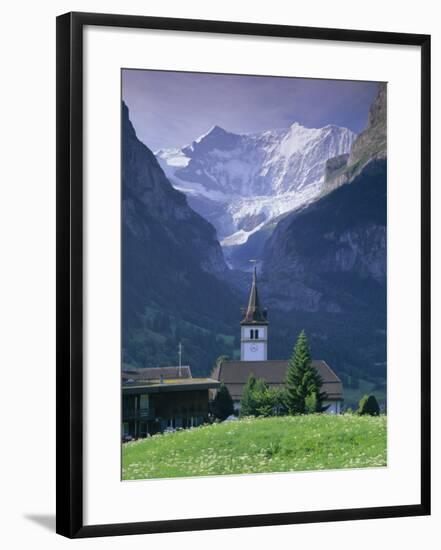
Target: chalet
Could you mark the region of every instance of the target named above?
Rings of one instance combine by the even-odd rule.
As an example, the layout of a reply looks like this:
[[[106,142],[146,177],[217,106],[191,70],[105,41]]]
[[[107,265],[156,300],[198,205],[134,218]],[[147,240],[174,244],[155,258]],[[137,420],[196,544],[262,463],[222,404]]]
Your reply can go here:
[[[122,437],[142,438],[169,429],[187,428],[200,425],[208,420],[208,412],[209,390],[216,390],[220,385],[219,381],[208,378],[193,378],[189,366],[131,369],[122,370]]]
[[[237,361],[225,361],[215,367],[212,373],[212,378],[224,382],[233,398],[235,409],[239,410],[243,388],[251,374],[256,378],[263,378],[268,384],[270,388],[281,388],[284,383],[288,367],[288,360],[268,360],[267,355],[269,323],[267,317],[267,310],[261,308],[258,294],[256,269],[254,269],[251,289],[247,308],[243,310],[243,317],[241,321],[241,359]],[[313,360],[312,364],[317,370],[322,380],[321,392],[326,393],[326,399],[322,404],[327,407],[326,412],[333,414],[341,413],[343,401],[343,388],[341,380],[324,360]]]

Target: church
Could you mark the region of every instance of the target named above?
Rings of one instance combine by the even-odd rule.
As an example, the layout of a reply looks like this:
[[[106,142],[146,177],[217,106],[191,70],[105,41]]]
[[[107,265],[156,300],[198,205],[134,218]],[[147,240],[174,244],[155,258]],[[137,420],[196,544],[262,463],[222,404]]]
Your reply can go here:
[[[243,316],[240,324],[241,338],[240,361],[234,360],[224,361],[216,366],[212,373],[212,378],[224,383],[227,387],[233,399],[236,410],[240,410],[240,402],[244,386],[251,374],[257,378],[263,378],[270,388],[281,388],[284,384],[288,367],[289,360],[268,360],[268,350],[269,324],[267,316],[267,309],[261,307],[258,293],[256,268],[254,268],[251,288],[247,308],[243,310]],[[341,380],[324,360],[312,360],[312,364],[317,370],[322,380],[321,392],[327,395],[322,405],[326,407],[326,412],[330,414],[338,414],[342,411],[343,399],[343,388]]]

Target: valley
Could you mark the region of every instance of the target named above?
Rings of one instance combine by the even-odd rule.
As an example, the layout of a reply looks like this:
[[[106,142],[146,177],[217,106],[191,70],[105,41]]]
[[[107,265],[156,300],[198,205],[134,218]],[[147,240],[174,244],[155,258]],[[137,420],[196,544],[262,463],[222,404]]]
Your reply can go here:
[[[123,243],[123,362],[130,366],[158,366],[176,363],[178,342],[182,343],[185,361],[191,364],[193,375],[208,375],[218,355],[238,356],[240,308],[244,306],[250,282],[250,259],[257,260],[262,302],[269,308],[270,332],[269,359],[290,357],[297,334],[305,328],[316,358],[326,358],[348,389],[347,402],[352,407],[367,386],[385,400],[387,338],[386,334],[387,178],[385,87],[380,87],[376,100],[372,104],[366,129],[357,136],[351,130],[331,125],[314,130],[294,123],[288,128],[251,134],[234,134],[217,126],[181,149],[161,149],[154,154],[138,140],[130,122],[128,109],[124,106]]]

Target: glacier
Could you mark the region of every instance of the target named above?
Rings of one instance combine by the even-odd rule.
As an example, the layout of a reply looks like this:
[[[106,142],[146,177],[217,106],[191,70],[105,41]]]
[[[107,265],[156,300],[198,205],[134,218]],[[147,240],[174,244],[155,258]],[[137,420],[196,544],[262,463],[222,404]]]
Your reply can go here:
[[[286,214],[311,203],[321,195],[324,189],[326,160],[349,152],[357,134],[346,128],[330,124],[321,128],[308,128],[295,121],[289,128],[272,129],[250,134],[237,134],[215,126],[188,145],[174,149],[161,149],[155,152],[155,156],[174,187],[186,194],[190,206],[214,225],[222,246],[230,246],[244,244],[252,234]]]

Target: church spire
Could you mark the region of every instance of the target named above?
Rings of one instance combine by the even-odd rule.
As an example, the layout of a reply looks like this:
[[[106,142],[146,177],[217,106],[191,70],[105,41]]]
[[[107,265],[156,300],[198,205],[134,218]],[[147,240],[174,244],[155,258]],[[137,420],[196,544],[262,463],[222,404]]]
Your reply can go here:
[[[262,309],[260,305],[257,287],[257,277],[256,266],[254,266],[252,284],[249,297],[247,309],[244,312],[244,316],[241,322],[242,325],[255,324],[268,324],[266,312],[266,309]]]

